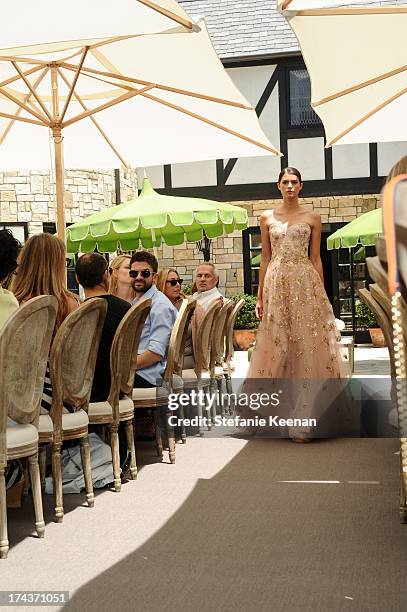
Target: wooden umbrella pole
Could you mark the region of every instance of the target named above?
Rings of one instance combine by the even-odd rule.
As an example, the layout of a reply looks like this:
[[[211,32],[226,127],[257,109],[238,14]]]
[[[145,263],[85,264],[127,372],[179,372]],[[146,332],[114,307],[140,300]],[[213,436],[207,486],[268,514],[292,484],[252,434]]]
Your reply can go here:
[[[58,67],[56,64],[51,66],[52,103],[52,112],[53,116],[52,133],[54,144],[55,172],[56,190],[56,214],[57,236],[65,242],[65,216],[63,196],[64,196],[64,179],[63,174],[64,170],[63,161],[63,141],[59,109],[58,78]]]
[[[63,143],[62,131],[59,125],[52,129],[54,144],[55,170],[56,192],[56,216],[57,234],[65,243],[65,222],[64,199],[64,188],[63,165]]]

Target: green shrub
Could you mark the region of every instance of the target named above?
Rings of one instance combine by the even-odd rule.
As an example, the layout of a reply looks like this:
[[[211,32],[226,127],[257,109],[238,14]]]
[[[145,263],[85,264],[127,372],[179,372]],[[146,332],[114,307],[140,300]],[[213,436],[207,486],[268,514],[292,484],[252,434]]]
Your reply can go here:
[[[255,312],[255,308],[258,297],[242,293],[238,293],[231,296],[230,297],[233,301],[235,303],[242,298],[246,301],[238,314],[235,321],[234,329],[258,329],[259,321],[256,317]]]
[[[358,329],[364,329],[375,328],[379,327],[374,315],[367,305],[363,301],[358,301],[355,306],[355,311]]]
[[[191,282],[183,284],[182,287],[182,291],[186,296],[191,295],[192,295],[193,291],[192,290],[194,284],[191,280]]]

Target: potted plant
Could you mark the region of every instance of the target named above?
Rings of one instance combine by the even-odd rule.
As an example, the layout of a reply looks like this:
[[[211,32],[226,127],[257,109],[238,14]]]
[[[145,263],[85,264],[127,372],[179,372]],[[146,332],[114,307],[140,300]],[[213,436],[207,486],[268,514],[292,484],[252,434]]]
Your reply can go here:
[[[259,322],[255,314],[255,308],[257,300],[257,297],[247,294],[238,293],[230,297],[235,303],[242,298],[244,299],[244,304],[236,318],[234,328],[234,342],[236,347],[240,350],[247,350],[254,344],[259,323]]]
[[[385,339],[383,333],[376,320],[374,315],[367,305],[361,301],[356,302],[355,312],[357,321],[358,328],[364,329],[368,329],[371,339],[373,347],[385,347],[386,345]]]

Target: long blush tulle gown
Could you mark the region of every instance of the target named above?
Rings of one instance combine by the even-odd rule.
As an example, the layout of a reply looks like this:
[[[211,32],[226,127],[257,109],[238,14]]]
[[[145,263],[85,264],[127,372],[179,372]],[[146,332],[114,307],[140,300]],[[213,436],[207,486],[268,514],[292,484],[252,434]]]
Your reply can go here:
[[[345,388],[349,374],[347,364],[343,358],[339,344],[340,335],[336,327],[334,314],[320,277],[308,256],[311,228],[308,223],[302,222],[289,225],[276,220],[273,216],[269,229],[271,248],[271,258],[265,275],[263,293],[263,316],[259,327],[247,377],[240,391],[247,393],[256,393],[278,389],[281,395],[279,408],[260,408],[258,414],[266,417],[278,415],[283,418],[308,419],[314,418],[318,421],[317,428],[298,424],[294,427],[288,427],[286,434],[292,437],[313,437],[337,434],[343,423],[337,422],[343,418],[338,397]]]

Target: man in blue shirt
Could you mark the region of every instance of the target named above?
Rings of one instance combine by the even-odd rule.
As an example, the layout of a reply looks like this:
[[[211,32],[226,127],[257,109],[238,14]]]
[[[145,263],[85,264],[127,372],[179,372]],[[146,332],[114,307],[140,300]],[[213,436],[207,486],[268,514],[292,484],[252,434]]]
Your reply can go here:
[[[135,378],[134,386],[143,388],[160,386],[166,365],[166,359],[171,332],[178,312],[165,295],[156,288],[155,283],[157,277],[158,263],[154,255],[146,251],[140,251],[133,254],[130,263],[130,275],[132,279],[132,286],[136,294],[133,303],[137,303],[140,299],[152,299],[150,312],[145,321],[140,340],[137,359],[137,372]]]

